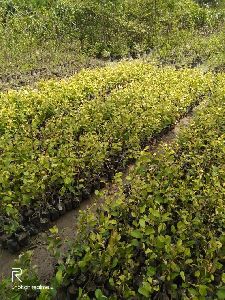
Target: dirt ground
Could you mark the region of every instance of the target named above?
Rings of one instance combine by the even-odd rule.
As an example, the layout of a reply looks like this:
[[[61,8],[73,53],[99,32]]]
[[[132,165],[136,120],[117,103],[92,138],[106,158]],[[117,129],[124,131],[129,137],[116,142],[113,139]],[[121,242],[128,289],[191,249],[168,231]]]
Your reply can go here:
[[[95,59],[90,58],[83,62],[74,61],[72,60],[53,67],[45,67],[24,72],[18,72],[14,74],[0,74],[0,92],[3,92],[12,89],[16,90],[22,87],[27,86],[35,86],[35,82],[36,83],[41,80],[55,79],[59,79],[69,77],[77,73],[82,69],[101,67],[105,66],[107,63],[106,61]]]

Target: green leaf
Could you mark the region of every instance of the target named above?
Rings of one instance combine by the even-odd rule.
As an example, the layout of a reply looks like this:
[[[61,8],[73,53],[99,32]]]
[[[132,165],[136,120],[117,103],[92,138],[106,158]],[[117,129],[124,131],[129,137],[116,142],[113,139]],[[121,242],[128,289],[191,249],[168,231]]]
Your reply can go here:
[[[151,276],[150,277],[154,276],[156,272],[156,268],[151,266],[147,268],[147,276]]]
[[[152,291],[151,285],[147,282],[143,282],[143,284],[140,288],[139,286],[138,292],[142,295],[146,297],[149,297],[150,296],[150,292]]]
[[[193,296],[198,296],[199,295],[198,291],[193,288],[188,288],[189,293]]]
[[[135,230],[131,232],[131,236],[138,239],[138,238],[141,239],[142,237],[142,233],[140,232],[141,231]]]
[[[141,207],[140,210],[141,214],[142,212],[143,214],[146,209],[146,205],[145,205]]]
[[[171,269],[176,272],[179,273],[180,271],[180,267],[178,265],[173,262],[171,262]]]
[[[219,300],[225,300],[225,287],[223,287],[217,291],[217,296]]]
[[[58,230],[57,226],[54,226],[48,230],[53,234],[58,234]]]
[[[109,284],[112,286],[115,286],[114,279],[111,277],[109,280]]]
[[[192,264],[193,262],[193,260],[191,259],[187,259],[185,262],[185,264]]]
[[[225,283],[225,273],[223,273],[221,278],[223,283]]]
[[[96,299],[98,300],[102,300],[107,299],[107,297],[103,295],[103,294],[101,290],[102,289],[96,289],[95,294]]]
[[[132,245],[137,247],[139,245],[139,241],[137,239],[133,239],[131,242],[131,246]]]
[[[180,275],[183,281],[185,281],[185,275],[183,271],[182,272],[181,270]]]
[[[81,297],[82,295],[82,288],[79,287],[78,292],[78,297]]]
[[[73,180],[74,179],[72,179],[68,177],[67,176],[64,180],[64,183],[67,185],[71,184]]]
[[[201,296],[206,296],[207,294],[207,286],[203,285],[199,285],[199,292]]]
[[[195,273],[195,277],[197,277],[197,279],[200,275],[200,271],[198,269]]]
[[[62,269],[59,269],[56,274],[56,279],[58,284],[61,285],[63,280],[62,271]]]
[[[144,228],[145,228],[145,220],[144,219],[140,219],[139,222],[140,226]]]
[[[22,298],[22,296],[20,295],[13,295],[12,298],[13,296],[12,300],[21,300]]]
[[[146,235],[150,235],[155,233],[155,230],[152,228],[147,228],[144,233]]]
[[[118,259],[115,257],[113,260],[112,264],[112,268],[115,268],[116,267],[118,263]]]

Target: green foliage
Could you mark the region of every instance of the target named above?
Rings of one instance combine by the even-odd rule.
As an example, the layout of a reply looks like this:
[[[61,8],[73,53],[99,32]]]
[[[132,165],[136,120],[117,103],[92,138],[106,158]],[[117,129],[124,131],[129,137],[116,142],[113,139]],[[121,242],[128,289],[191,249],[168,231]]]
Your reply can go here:
[[[212,299],[216,294],[219,300],[224,298],[224,248],[225,244],[224,231],[224,178],[224,118],[225,112],[224,91],[225,81],[223,75],[204,74],[198,70],[176,70],[172,68],[161,69],[154,66],[137,62],[120,64],[116,67],[93,71],[86,71],[67,81],[43,83],[38,91],[10,92],[2,103],[2,111],[10,113],[10,121],[4,129],[13,136],[14,146],[18,143],[15,138],[17,134],[25,149],[29,152],[27,136],[19,131],[30,127],[22,113],[24,104],[26,113],[35,108],[35,117],[32,121],[33,133],[44,116],[36,111],[37,105],[32,106],[30,97],[35,95],[36,101],[41,100],[40,111],[48,104],[52,105],[51,114],[47,114],[48,118],[41,128],[42,135],[47,141],[47,145],[58,144],[57,152],[51,147],[45,149],[45,156],[34,147],[34,158],[17,161],[16,168],[9,170],[15,174],[25,161],[26,170],[30,175],[35,165],[38,170],[30,177],[36,180],[27,184],[24,180],[20,191],[16,185],[17,181],[13,182],[9,189],[25,194],[29,186],[34,195],[43,182],[43,169],[42,162],[46,162],[45,158],[52,158],[53,164],[47,164],[48,174],[45,187],[48,188],[50,182],[56,181],[55,186],[62,184],[64,194],[79,186],[76,177],[76,169],[84,176],[80,185],[84,186],[101,171],[102,164],[107,160],[108,164],[114,155],[118,156],[124,150],[124,158],[138,156],[138,160],[132,172],[123,180],[120,173],[116,175],[117,188],[113,196],[107,196],[107,202],[97,215],[85,212],[80,218],[77,238],[63,261],[58,250],[59,240],[54,238],[57,233],[57,228],[52,228],[49,247],[59,259],[59,265],[51,284],[53,289],[48,291],[42,291],[38,299],[51,299],[60,287],[70,287],[75,290],[77,299],[129,299],[133,297],[140,299],[148,299],[152,297],[169,297],[181,299]],[[139,152],[142,146],[141,142],[147,137],[153,136],[181,116],[200,96],[209,104],[199,110],[190,126],[182,131],[178,139],[170,146],[164,145],[154,154],[145,151]],[[79,123],[84,130],[75,144],[72,138]],[[13,200],[14,205],[20,205],[21,196]],[[3,282],[1,292],[5,291],[7,283]],[[71,115],[63,114],[69,106]],[[68,162],[62,159],[61,148],[65,158],[70,158]],[[106,96],[104,92],[108,90],[110,84],[110,93]],[[96,75],[96,81],[89,82]],[[9,293],[21,293],[13,290]],[[73,143],[73,150],[68,145]],[[9,134],[7,144],[11,141]],[[36,177],[40,172],[42,177]],[[26,105],[25,94],[28,100]]]
[[[129,159],[134,158],[136,154],[147,141],[175,122],[178,118],[186,112],[187,108],[203,98],[207,98],[213,82],[211,74],[205,75],[199,70],[183,70],[177,71],[172,68],[161,69],[149,64],[138,62],[122,63],[114,67],[91,71],[83,71],[73,78],[59,82],[52,81],[40,84],[39,90],[22,90],[18,92],[13,91],[1,95],[1,128],[2,134],[0,138],[1,154],[1,185],[0,194],[2,198],[1,209],[6,225],[10,227],[11,232],[26,224],[21,223],[20,207],[39,206],[51,211],[52,199],[52,194],[63,202],[74,197],[81,198],[84,193],[88,196],[93,188],[98,185],[102,177],[107,178],[119,164],[123,167]],[[16,219],[18,227],[11,226]]]
[[[113,196],[108,196],[107,204],[102,207],[98,215],[94,216],[90,213],[80,220],[80,232],[75,243],[71,247],[64,263],[60,265],[59,269],[63,267],[64,286],[71,286],[78,292],[82,291],[81,299],[92,299],[94,295],[101,298],[104,294],[110,299],[130,299],[134,297],[138,299],[149,299],[153,297],[171,299],[224,299],[224,290],[225,240],[224,231],[225,227],[224,214],[225,188],[224,184],[225,174],[224,148],[225,138],[224,134],[225,126],[224,76],[220,75],[215,83],[210,102],[204,108],[200,107],[189,127],[182,130],[177,140],[169,146],[162,145],[157,153],[141,152],[137,163],[129,176],[123,181],[117,176],[117,189]]]
[[[181,30],[185,32],[191,32],[208,34],[220,27],[224,20],[224,11],[222,6],[215,9],[199,5],[193,0],[166,1],[162,0],[140,0],[94,1],[88,0],[82,1],[50,0],[46,1],[40,0],[24,1],[10,0],[2,0],[0,11],[0,38],[1,48],[0,57],[2,71],[6,67],[15,69],[18,64],[18,56],[21,57],[21,63],[30,65],[48,59],[50,53],[53,60],[62,51],[78,57],[78,53],[106,58],[120,58],[128,55],[137,56],[144,53],[148,53],[157,47],[161,47],[161,41],[166,46],[171,36],[176,37],[180,32],[181,36],[180,44],[182,44],[183,37]]]

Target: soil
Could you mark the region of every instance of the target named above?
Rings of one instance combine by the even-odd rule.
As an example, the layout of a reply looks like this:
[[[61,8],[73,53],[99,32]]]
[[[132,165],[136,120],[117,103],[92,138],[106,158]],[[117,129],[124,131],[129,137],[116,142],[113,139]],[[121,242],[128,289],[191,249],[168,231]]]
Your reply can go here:
[[[11,73],[7,74],[0,74],[0,93],[11,89],[17,90],[25,86],[35,86],[36,83],[41,80],[56,79],[64,78],[72,76],[78,72],[82,69],[90,69],[98,67],[104,67],[108,62],[103,60],[98,59],[90,58],[85,61],[81,62],[73,60],[65,62],[55,66],[44,67],[30,70],[25,72],[18,72],[14,74]]]
[[[51,277],[54,273],[55,260],[46,249],[47,243],[48,232],[43,232],[32,238],[28,247],[24,248],[24,251],[29,250],[33,250],[32,263],[33,265],[37,265],[38,269],[38,274],[40,278],[42,283],[47,283]],[[83,211],[89,209],[92,211],[95,211],[97,207],[97,201],[95,195],[93,197],[81,203],[79,208],[68,212],[57,220],[51,224],[52,226],[56,225],[59,231],[59,235],[61,239],[65,242],[67,240],[73,240],[75,237],[77,232],[75,226],[76,228],[76,221],[80,210]],[[0,280],[6,277],[11,276],[11,271],[15,259],[18,258],[18,254],[13,254],[9,253],[9,251],[1,249],[0,252]],[[66,244],[67,243],[63,243],[61,250],[65,253],[67,249]]]

